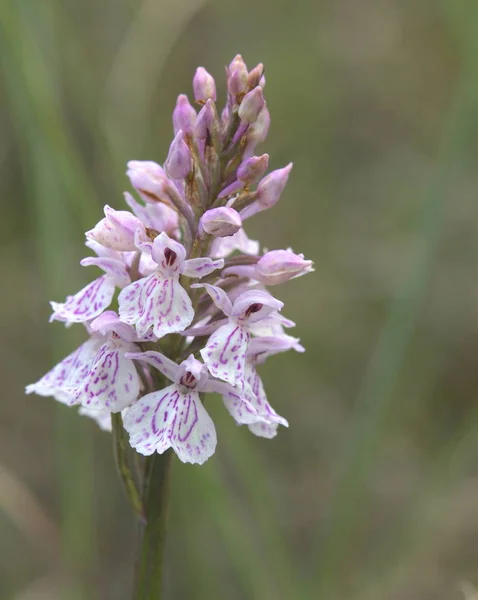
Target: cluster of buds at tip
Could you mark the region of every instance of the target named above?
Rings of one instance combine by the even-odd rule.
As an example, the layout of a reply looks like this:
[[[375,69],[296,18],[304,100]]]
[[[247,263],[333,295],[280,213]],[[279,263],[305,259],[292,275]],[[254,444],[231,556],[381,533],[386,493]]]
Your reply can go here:
[[[78,406],[81,414],[94,418],[102,429],[111,429],[111,414],[120,413],[132,447],[145,456],[172,448],[182,461],[201,464],[214,453],[217,441],[215,426],[203,405],[203,395],[210,392],[219,393],[228,412],[238,424],[247,426],[254,435],[274,438],[280,425],[289,425],[270,405],[257,369],[269,356],[289,350],[304,351],[298,339],[284,331],[295,324],[282,315],[283,304],[266,289],[312,271],[312,262],[289,249],[260,252],[259,242],[249,239],[243,227],[245,220],[276,205],[288,180],[292,164],[268,173],[269,154],[256,155],[256,147],[265,140],[271,120],[264,96],[265,77],[262,63],[249,70],[239,54],[227,68],[227,97],[223,110],[217,111],[215,79],[201,66],[193,77],[194,107],[185,94],[178,97],[173,113],[174,138],[163,166],[151,161],[129,161],[126,172],[137,195],[124,194],[129,211],[104,206],[104,217],[86,235],[86,245],[95,255],[81,260],[81,265],[97,267],[103,272],[84,288],[61,303],[52,302],[52,320],[84,324],[87,340],[33,385],[27,386],[27,392],[52,397],[67,405]]]

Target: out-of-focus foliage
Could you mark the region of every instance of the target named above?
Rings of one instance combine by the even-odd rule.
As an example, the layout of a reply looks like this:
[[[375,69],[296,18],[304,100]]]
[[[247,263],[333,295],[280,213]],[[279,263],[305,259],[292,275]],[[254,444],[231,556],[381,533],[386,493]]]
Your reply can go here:
[[[67,331],[58,323],[48,326],[48,299],[60,300],[88,280],[78,262],[84,254],[83,233],[101,217],[103,203],[122,209],[122,191],[129,186],[123,171],[128,158],[163,161],[172,135],[170,116],[178,92],[189,92],[196,65],[204,65],[221,83],[224,65],[239,51],[250,65],[264,61],[272,126],[267,147],[273,169],[291,160],[296,163],[286,191],[272,214],[262,213],[249,226],[271,248],[290,246],[316,261],[316,273],[289,283],[282,292],[286,316],[296,320],[307,354],[275,357],[262,369],[271,400],[292,426],[269,443],[236,426],[218,403],[207,406],[218,423],[218,454],[202,468],[176,464],[168,553],[168,599],[211,600],[454,599],[478,582],[478,415],[476,404],[478,345],[477,193],[478,71],[478,7],[475,0],[305,0],[301,2],[233,0],[3,0],[0,4],[1,103],[0,108],[1,263],[0,544],[0,600],[128,599],[135,540],[134,523],[114,471],[109,438],[92,423],[48,399],[23,396],[23,385],[36,379],[81,340],[80,326]]]

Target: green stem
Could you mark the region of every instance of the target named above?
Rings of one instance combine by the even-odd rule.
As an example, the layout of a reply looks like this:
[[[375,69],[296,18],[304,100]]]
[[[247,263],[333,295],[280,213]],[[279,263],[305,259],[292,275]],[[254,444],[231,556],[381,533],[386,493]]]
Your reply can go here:
[[[121,413],[111,413],[114,452],[117,468],[125,489],[126,493],[134,511],[140,518],[144,518],[144,513],[140,495],[135,477],[128,461],[128,455],[131,451],[123,425]]]
[[[134,600],[160,600],[162,596],[162,590],[163,554],[166,532],[168,513],[170,482],[170,473],[173,453],[170,449],[162,454],[154,454],[148,458],[145,467],[146,478],[144,492],[143,502],[146,520],[145,524],[140,524],[140,544],[136,566]]]

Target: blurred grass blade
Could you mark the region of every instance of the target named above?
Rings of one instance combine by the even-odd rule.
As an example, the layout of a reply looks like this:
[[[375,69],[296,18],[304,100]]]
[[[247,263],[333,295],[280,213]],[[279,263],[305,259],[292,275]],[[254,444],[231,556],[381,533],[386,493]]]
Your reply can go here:
[[[318,565],[319,595],[314,597],[329,598],[331,591],[341,579],[349,540],[352,536],[361,513],[361,506],[365,487],[379,454],[378,450],[384,431],[384,423],[402,365],[419,313],[438,245],[444,220],[447,194],[466,146],[471,141],[469,123],[475,107],[477,98],[477,80],[475,75],[478,64],[478,38],[471,27],[464,59],[464,67],[461,81],[444,130],[441,152],[436,161],[435,171],[426,195],[422,217],[416,232],[420,245],[404,284],[396,293],[357,399],[348,435],[337,486],[330,507],[329,513],[325,515],[326,529],[325,539],[319,542],[321,549]]]

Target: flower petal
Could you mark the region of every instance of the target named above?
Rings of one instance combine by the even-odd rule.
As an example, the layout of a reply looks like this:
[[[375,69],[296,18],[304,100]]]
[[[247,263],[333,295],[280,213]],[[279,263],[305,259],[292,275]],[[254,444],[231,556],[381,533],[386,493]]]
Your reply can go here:
[[[165,278],[160,273],[156,272],[143,279],[134,282],[121,291],[118,299],[120,319],[124,322],[135,326],[138,336],[143,337],[151,327],[155,335],[160,338],[169,333],[180,332],[190,325],[194,317],[194,313],[191,301],[187,293],[176,278]]]
[[[41,396],[52,396],[57,400],[66,404],[70,399],[76,388],[88,374],[90,365],[103,341],[96,337],[92,337],[54,367],[37,382],[26,387],[26,394],[35,393]]]
[[[247,254],[255,256],[259,254],[260,245],[258,241],[252,240],[249,239],[243,228],[241,228],[236,234],[223,238],[217,238],[212,241],[210,252],[210,256],[217,258],[224,258],[228,256],[233,252],[237,250]]]
[[[151,254],[152,258],[160,267],[164,274],[175,273],[181,270],[186,257],[186,251],[183,245],[170,238],[165,232],[161,232],[154,240],[152,247]],[[176,256],[173,260],[166,258],[165,251],[169,250]]]
[[[203,257],[197,258],[186,260],[182,269],[182,274],[188,277],[202,278],[217,269],[222,269],[224,265],[224,259],[214,260],[214,262],[211,258]]]
[[[232,308],[232,304],[228,296],[224,290],[220,287],[209,284],[192,284],[191,287],[194,288],[205,288],[208,293],[217,307],[228,316],[231,314]]]
[[[152,365],[169,379],[173,382],[175,380],[177,369],[178,371],[178,365],[170,359],[159,352],[155,351],[145,351],[147,352],[131,353],[127,353],[127,358],[134,360],[138,360]]]
[[[282,309],[283,303],[275,298],[267,292],[260,290],[249,290],[240,294],[234,302],[231,315],[246,320],[249,324],[266,318],[272,312]],[[249,315],[247,313],[249,308],[254,305],[261,306],[260,310],[253,312]]]
[[[140,390],[140,379],[133,362],[124,356],[126,349],[136,349],[135,344],[127,344],[117,340],[104,343],[99,350],[83,383],[76,391],[69,404],[76,404],[80,403],[85,407],[97,410],[107,409],[111,412],[119,412],[136,400]]]
[[[111,414],[111,410],[96,410],[82,406],[81,406],[78,411],[80,415],[88,417],[95,421],[102,431],[112,432]]]
[[[174,384],[160,391],[151,393],[143,397],[128,410],[124,417],[124,426],[130,435],[130,445],[142,454],[149,455],[155,452],[163,453],[171,446],[183,462],[202,464],[214,453],[217,441],[214,425],[211,419],[201,403],[197,392],[184,393]]]
[[[86,257],[79,262],[83,266],[96,266],[103,270],[105,274],[111,277],[117,286],[122,288],[129,284],[131,280],[125,265],[123,261],[115,258],[103,257]]]
[[[250,336],[246,330],[240,325],[233,323],[228,323],[220,328],[210,336],[206,346],[200,353],[209,370],[212,375],[233,385],[239,384],[242,387],[244,383],[244,377],[245,357]]]
[[[204,387],[205,391],[218,393],[222,396],[225,407],[238,424],[249,424],[266,421],[258,414],[257,410],[250,401],[253,396],[253,391],[246,382],[244,391],[233,387],[229,384],[224,382],[216,381],[209,379]]]
[[[254,366],[250,362],[246,362],[246,382],[252,390],[253,395],[247,398],[256,409],[259,415],[264,419],[265,423],[250,424],[249,428],[254,434],[262,437],[271,438],[276,436],[278,425],[289,426],[287,420],[277,414],[268,401],[262,381]]]
[[[68,296],[65,303],[50,302],[54,312],[50,318],[50,322],[56,320],[70,322],[82,322],[93,319],[100,315],[110,304],[114,295],[115,287],[113,279],[107,275],[103,275],[86,286],[73,296]]]

